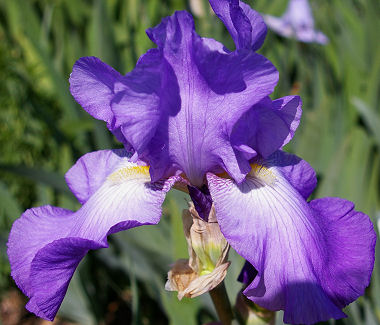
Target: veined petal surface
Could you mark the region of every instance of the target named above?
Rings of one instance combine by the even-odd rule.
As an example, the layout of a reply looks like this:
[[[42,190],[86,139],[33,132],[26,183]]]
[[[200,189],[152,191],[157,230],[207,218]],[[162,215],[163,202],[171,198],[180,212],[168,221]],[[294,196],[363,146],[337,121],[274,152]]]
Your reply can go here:
[[[254,164],[251,172],[242,184],[236,184],[233,180],[221,178],[209,172],[208,181],[211,195],[215,205],[217,219],[223,234],[232,247],[254,267],[258,273],[251,284],[244,290],[245,295],[259,305],[270,310],[284,310],[284,321],[293,324],[311,324],[333,318],[341,318],[346,316],[341,309],[364,293],[364,289],[368,286],[374,262],[374,251],[376,236],[368,216],[360,212],[355,211],[353,203],[337,198],[326,198],[313,201],[309,204],[276,165],[266,164]],[[305,174],[309,180],[310,175]]]
[[[276,166],[276,168],[299,193],[303,196],[305,200],[312,194],[317,184],[317,178],[314,169],[304,160],[293,154],[288,153],[279,149],[269,157],[266,161],[269,166]],[[238,278],[239,281],[246,284],[250,284],[257,275],[257,271],[250,263],[246,261]]]
[[[140,58],[135,69],[125,76],[117,75],[113,69],[93,59],[83,58],[75,65],[70,79],[73,96],[93,116],[107,121],[109,127],[127,147],[130,145],[135,151],[134,159],[141,159],[151,166],[150,173],[153,181],[183,172],[194,186],[204,185],[204,176],[207,171],[217,172],[225,170],[239,183],[249,171],[249,160],[254,154],[263,152],[268,155],[289,141],[296,126],[298,115],[293,115],[294,121],[284,121],[290,127],[290,133],[283,132],[273,140],[269,140],[271,145],[259,147],[258,141],[252,139],[264,133],[276,132],[279,123],[267,123],[271,110],[277,111],[271,115],[278,121],[285,110],[278,114],[281,109],[255,109],[255,105],[268,96],[273,90],[278,80],[278,72],[269,60],[254,52],[262,45],[266,32],[266,28],[261,16],[244,3],[233,0],[219,2],[211,1],[212,6],[220,19],[224,22],[236,44],[236,51],[231,51],[215,40],[203,38],[196,34],[192,17],[186,12],[177,12],[173,15],[164,19],[157,27],[147,30],[148,35],[157,45],[157,49],[152,49]],[[234,126],[244,113],[255,110],[253,121],[258,114],[263,113],[263,117],[253,125],[245,125],[246,136],[254,147],[249,149],[250,143],[243,143],[236,146],[231,141]],[[258,133],[252,135],[251,129]],[[95,99],[99,95],[99,104]]]
[[[86,155],[73,167],[77,171],[70,174],[69,180],[75,175],[82,178],[83,185],[77,180],[71,183],[71,188],[75,191],[85,189],[85,195],[78,198],[85,204],[76,212],[50,206],[46,206],[29,209],[14,223],[8,241],[8,253],[13,277],[20,288],[30,299],[27,308],[42,318],[53,320],[66,292],[70,280],[77,266],[88,250],[107,247],[107,236],[118,231],[129,229],[137,226],[155,224],[159,222],[161,214],[161,206],[164,200],[166,193],[179,178],[173,177],[165,181],[150,183],[149,167],[130,162],[125,152],[102,151]],[[98,159],[98,165],[94,165],[94,158]],[[91,176],[99,172],[99,178]],[[107,170],[109,174],[104,178]]]
[[[291,185],[295,189],[303,196],[305,200],[312,194],[317,185],[317,180],[316,173],[309,163],[295,155],[286,152],[281,150],[278,150],[266,159],[266,163],[271,166],[275,166],[276,170],[278,170],[286,179]]]
[[[205,172],[219,168],[225,169],[235,178],[241,180],[247,171],[242,171],[230,143],[229,138],[233,125],[245,111],[273,91],[278,79],[277,71],[269,61],[252,51],[240,55],[236,52],[226,53],[217,42],[201,38],[196,34],[192,17],[187,12],[176,12],[173,16],[165,18],[160,25],[147,31],[148,35],[157,45],[163,56],[174,72],[180,97],[180,106],[174,114],[169,114],[162,109],[162,122],[150,145],[147,153],[141,156],[154,168],[164,164],[174,166],[183,171],[194,185],[201,186]]]
[[[96,192],[106,180],[112,170],[116,170],[120,166],[129,158],[133,155],[133,154],[122,149],[117,149],[113,150],[101,150],[88,153],[81,157],[69,170],[65,175],[65,179],[71,191],[77,198],[80,203],[83,204]]]

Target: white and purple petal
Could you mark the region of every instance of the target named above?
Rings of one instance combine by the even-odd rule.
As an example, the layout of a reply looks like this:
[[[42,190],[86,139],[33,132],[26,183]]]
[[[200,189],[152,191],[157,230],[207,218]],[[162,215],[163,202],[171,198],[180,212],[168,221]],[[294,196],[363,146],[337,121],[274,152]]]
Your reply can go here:
[[[12,275],[20,289],[31,299],[26,307],[40,317],[51,320],[53,319],[64,297],[70,280],[77,266],[88,250],[107,247],[107,235],[138,226],[155,224],[159,222],[161,214],[161,206],[167,192],[180,177],[172,177],[165,181],[150,183],[149,167],[130,162],[127,153],[118,151],[101,151],[85,155],[69,172],[67,178],[70,182],[70,187],[84,205],[76,212],[49,206],[38,207],[27,210],[13,225],[8,242],[8,254],[11,266]],[[84,195],[79,194],[82,190]]]
[[[66,182],[71,191],[76,197],[81,204],[84,204],[100,187],[105,181],[109,175],[110,171],[114,170],[133,154],[122,149],[116,149],[114,150],[101,150],[88,153],[81,157],[68,171],[65,175]]]
[[[316,173],[309,163],[295,155],[286,152],[281,150],[278,150],[266,159],[266,164],[270,166],[276,166],[274,167],[282,173],[282,174],[292,186],[294,188],[306,199],[312,194],[317,185],[317,180]]]
[[[365,214],[355,211],[353,203],[337,198],[327,198],[313,201],[309,204],[300,193],[306,196],[310,189],[295,189],[293,185],[301,180],[302,169],[308,182],[313,178],[305,165],[298,163],[299,167],[287,168],[283,174],[285,161],[279,168],[273,162],[265,165],[255,164],[244,182],[237,184],[232,179],[224,179],[209,173],[208,180],[211,195],[215,205],[217,219],[222,232],[231,246],[253,266],[258,272],[253,281],[244,292],[249,298],[262,307],[272,310],[284,309],[284,321],[293,324],[310,324],[332,318],[341,318],[346,316],[341,309],[364,293],[364,289],[368,286],[374,262],[374,250],[376,238],[371,222]],[[291,165],[292,160],[285,157],[288,161]]]

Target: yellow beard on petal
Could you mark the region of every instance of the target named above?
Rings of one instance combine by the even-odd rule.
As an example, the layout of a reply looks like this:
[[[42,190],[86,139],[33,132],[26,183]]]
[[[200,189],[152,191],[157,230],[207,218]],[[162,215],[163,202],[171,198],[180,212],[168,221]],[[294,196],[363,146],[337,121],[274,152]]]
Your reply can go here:
[[[277,179],[275,175],[271,170],[264,166],[256,163],[252,163],[254,164],[251,164],[251,168],[252,168],[249,174],[250,176],[260,180],[266,184],[267,185],[271,185],[275,183]]]
[[[144,178],[148,181],[150,181],[149,166],[145,166],[131,165],[132,166],[123,167],[119,169],[118,169],[107,177],[107,179],[115,183],[118,183],[131,180]]]

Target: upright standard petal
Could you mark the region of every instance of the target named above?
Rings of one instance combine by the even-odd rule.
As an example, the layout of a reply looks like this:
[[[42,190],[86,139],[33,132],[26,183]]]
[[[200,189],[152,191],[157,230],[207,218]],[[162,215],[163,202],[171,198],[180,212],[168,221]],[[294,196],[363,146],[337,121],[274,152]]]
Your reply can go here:
[[[69,81],[70,83],[70,91],[77,102],[91,115],[96,118],[107,122],[108,125],[112,124],[113,116],[110,107],[110,103],[115,93],[115,84],[121,81],[122,77],[119,73],[96,57],[84,57],[75,62]]]
[[[88,250],[107,247],[107,235],[142,225],[156,224],[160,221],[161,207],[166,193],[178,178],[173,177],[165,181],[150,183],[149,167],[130,162],[125,152],[115,151],[101,151],[83,156],[69,173],[70,186],[84,205],[76,212],[49,206],[28,209],[13,225],[8,242],[8,253],[13,277],[20,288],[30,299],[27,308],[42,318],[53,320],[63,299],[69,283],[75,269]],[[86,193],[82,196],[77,195],[82,189]],[[100,177],[94,177],[94,173],[99,173]],[[99,164],[94,164],[95,158]],[[79,179],[85,184],[80,184]],[[76,177],[80,178],[72,181]]]
[[[289,142],[294,135],[300,121],[302,113],[301,107],[302,103],[299,96],[288,96],[272,101],[268,96],[258,103],[245,113],[242,116],[235,125],[231,137],[231,141],[236,149],[247,154],[248,159],[252,158],[258,153],[263,157],[268,157],[274,152]]]
[[[243,55],[224,52],[217,42],[200,38],[195,32],[192,18],[187,12],[177,12],[173,16],[165,18],[160,25],[147,31],[150,38],[156,43],[164,58],[176,76],[176,84],[180,97],[180,106],[177,111],[167,110],[161,106],[161,124],[146,151],[140,158],[147,160],[152,169],[162,170],[164,165],[173,166],[184,172],[192,183],[198,186],[202,185],[205,172],[211,170],[226,169],[237,179],[241,180],[247,171],[242,172],[229,140],[230,133],[234,124],[246,110],[272,92],[278,79],[277,71],[269,61],[252,51]],[[225,64],[226,60],[230,62],[234,61],[235,70],[228,76],[224,73],[229,66]],[[236,82],[226,82],[226,78],[232,78]]]
[[[235,43],[237,49],[251,49],[255,51],[259,49],[262,45],[266,36],[267,28],[261,15],[257,12],[251,9],[248,5],[241,1],[237,0],[209,0],[210,3],[214,11],[224,24],[228,30]]]
[[[123,135],[132,146],[139,156],[144,152],[146,147],[150,142],[161,122],[161,107],[164,102],[169,104],[174,102],[174,107],[178,104],[179,98],[174,87],[170,90],[164,76],[170,77],[162,72],[165,68],[165,63],[162,59],[162,55],[155,49],[151,49],[139,59],[135,69],[126,75],[123,83],[119,84],[118,91],[111,101],[111,109],[115,117],[115,127],[120,128]]]
[[[122,76],[114,69],[95,57],[83,57],[76,61],[69,79],[70,85],[70,91],[75,100],[92,116],[97,119],[105,121],[107,126],[117,139],[128,147],[130,146],[122,134],[120,129],[114,128],[114,117],[110,107],[110,104],[115,94],[115,85],[122,80]]]
[[[91,115],[95,118],[107,122],[108,127],[114,134],[118,140],[125,144],[128,149],[130,143],[135,150],[140,150],[151,137],[158,123],[158,109],[160,100],[157,95],[160,87],[160,68],[161,56],[155,49],[149,51],[141,57],[134,70],[125,76],[123,76],[102,61],[95,57],[84,57],[80,59],[74,64],[72,72],[70,76],[70,90],[73,96],[80,105]],[[116,105],[122,101],[126,100],[127,97],[129,101],[125,111],[121,114],[117,115],[112,109],[112,104]],[[145,119],[135,122],[133,117],[137,110],[139,114],[143,114]],[[120,121],[124,121],[130,127],[125,135],[120,125]],[[119,123],[116,125],[116,117],[118,117]]]
[[[267,162],[256,162],[246,180],[240,184],[236,184],[233,180],[221,178],[212,174],[208,174],[210,192],[215,205],[217,219],[222,232],[231,246],[255,268],[258,273],[251,284],[244,290],[245,295],[259,305],[270,310],[284,309],[284,321],[293,324],[311,324],[331,318],[341,318],[346,316],[341,309],[364,293],[364,289],[368,286],[374,262],[374,251],[376,236],[369,218],[361,212],[355,212],[353,203],[337,198],[326,198],[307,203],[302,195],[294,188],[280,168]],[[311,175],[305,174],[308,180]]]
[[[207,171],[217,172],[225,169],[236,181],[242,181],[249,170],[248,158],[240,152],[236,151],[230,140],[232,130],[234,125],[245,112],[272,92],[278,80],[277,70],[269,61],[254,51],[262,44],[266,31],[265,25],[259,15],[242,2],[232,1],[211,2],[215,10],[230,31],[237,45],[237,50],[232,52],[216,41],[200,37],[196,34],[192,17],[186,12],[178,12],[164,19],[161,24],[146,32],[159,48],[148,51],[139,61],[135,69],[125,76],[118,75],[114,70],[95,58],[83,58],[75,64],[70,80],[72,94],[83,107],[96,118],[105,120],[111,130],[127,147],[131,146],[135,151],[134,159],[140,158],[151,166],[150,173],[153,181],[175,174],[184,172],[193,185],[200,186],[204,183],[204,176]]]

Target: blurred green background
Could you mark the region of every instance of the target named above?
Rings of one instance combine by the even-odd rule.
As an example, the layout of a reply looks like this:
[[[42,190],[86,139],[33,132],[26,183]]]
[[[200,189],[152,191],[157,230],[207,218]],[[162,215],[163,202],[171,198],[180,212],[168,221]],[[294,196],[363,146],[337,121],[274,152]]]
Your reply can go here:
[[[65,184],[63,175],[82,154],[95,150],[120,147],[106,128],[105,123],[94,120],[78,106],[70,95],[68,80],[74,61],[83,56],[97,56],[122,73],[130,71],[140,55],[153,46],[145,34],[145,29],[155,25],[164,17],[177,10],[188,9],[194,13],[198,33],[221,41],[233,49],[233,43],[223,25],[210,11],[207,0],[0,0],[0,299],[7,299],[16,287],[9,275],[10,270],[6,255],[6,241],[12,222],[27,208],[48,203],[75,210],[79,205]],[[270,31],[260,52],[269,58],[280,72],[280,80],[273,98],[299,93],[303,100],[303,118],[295,137],[287,149],[309,161],[318,173],[319,185],[312,197],[338,196],[354,201],[358,209],[368,213],[376,226],[380,213],[379,203],[380,95],[380,0],[313,0],[312,5],[317,27],[331,39],[327,46],[299,43],[293,40],[280,38]],[[82,324],[158,324],[193,325],[215,320],[215,312],[207,295],[192,300],[188,299],[178,302],[175,294],[163,291],[169,264],[188,254],[182,232],[181,211],[186,205],[185,196],[172,191],[165,202],[163,218],[159,226],[136,229],[111,236],[109,249],[92,252],[84,259],[74,277],[59,314],[59,318]],[[370,286],[365,295],[346,309],[349,318],[329,324],[380,325],[380,266],[378,257]],[[227,277],[226,284],[232,303],[240,287],[236,278],[244,261],[232,251],[229,258],[233,262]],[[281,15],[287,5],[287,0],[256,0],[246,2],[261,13]],[[20,312],[22,319],[13,324],[25,324],[32,316]],[[4,314],[4,302],[1,306],[3,323],[11,324]],[[283,324],[279,313],[277,324]]]

